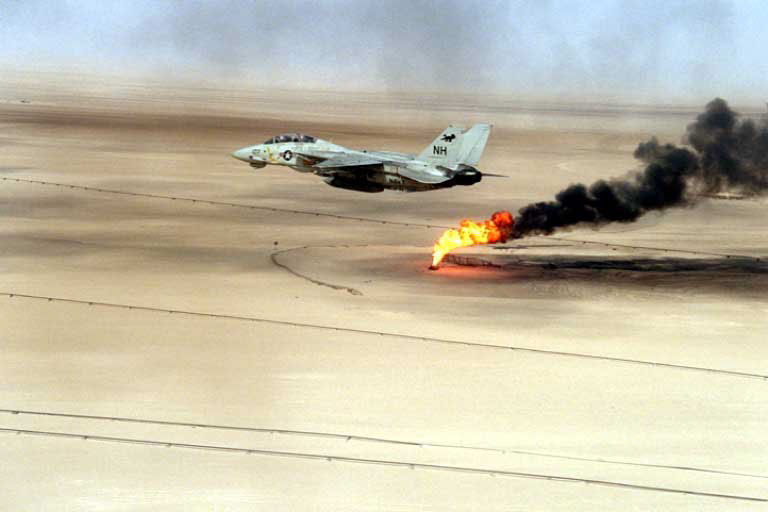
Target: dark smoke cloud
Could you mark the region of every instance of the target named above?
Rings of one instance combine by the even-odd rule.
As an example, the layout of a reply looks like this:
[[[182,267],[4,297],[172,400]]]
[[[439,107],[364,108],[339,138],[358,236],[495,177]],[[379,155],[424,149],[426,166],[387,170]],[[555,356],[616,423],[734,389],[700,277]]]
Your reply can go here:
[[[550,234],[556,230],[582,224],[600,225],[612,222],[631,222],[650,211],[657,211],[693,204],[702,192],[709,193],[736,191],[747,194],[762,194],[768,191],[768,119],[764,118],[757,122],[750,119],[742,119],[720,98],[710,102],[694,123],[688,126],[684,141],[691,148],[659,143],[655,138],[640,144],[634,153],[635,157],[646,164],[644,170],[623,179],[600,180],[590,185],[573,184],[557,194],[554,201],[533,203],[522,208],[516,221],[515,236],[519,237],[537,234]]]

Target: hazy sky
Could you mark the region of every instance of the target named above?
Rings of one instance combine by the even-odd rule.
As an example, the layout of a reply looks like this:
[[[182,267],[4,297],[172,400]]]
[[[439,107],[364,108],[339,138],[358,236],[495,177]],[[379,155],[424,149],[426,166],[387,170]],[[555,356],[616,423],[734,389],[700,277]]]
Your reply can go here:
[[[552,96],[577,95],[651,99],[730,97],[768,99],[768,3],[764,0],[726,0],[453,1],[321,1],[176,0],[0,0],[0,69],[85,68],[104,72],[240,82],[246,87],[278,86],[384,90],[451,89]]]

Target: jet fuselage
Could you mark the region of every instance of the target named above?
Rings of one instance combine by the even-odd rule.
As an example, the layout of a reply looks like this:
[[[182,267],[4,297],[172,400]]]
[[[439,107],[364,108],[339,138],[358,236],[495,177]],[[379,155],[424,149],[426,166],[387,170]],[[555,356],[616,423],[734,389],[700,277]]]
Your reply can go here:
[[[261,144],[241,148],[233,153],[234,158],[247,162],[254,168],[262,168],[268,165],[286,166],[303,173],[312,173],[319,176],[328,184],[335,187],[365,192],[380,192],[386,189],[404,191],[422,191],[453,187],[457,185],[471,185],[482,180],[482,174],[473,166],[455,159],[449,159],[448,145],[459,144],[463,133],[459,127],[449,127],[433,145],[430,154],[427,149],[419,155],[387,151],[374,151],[350,149],[322,139],[300,134],[287,134],[274,137]],[[484,147],[487,134],[481,142]]]

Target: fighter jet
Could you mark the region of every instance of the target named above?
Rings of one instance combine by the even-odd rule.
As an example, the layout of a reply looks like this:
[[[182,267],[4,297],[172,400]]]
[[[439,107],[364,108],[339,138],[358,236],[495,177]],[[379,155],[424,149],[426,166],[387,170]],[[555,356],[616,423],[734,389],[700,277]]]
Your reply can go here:
[[[490,124],[477,124],[468,130],[458,125],[450,125],[428,146],[418,154],[410,154],[386,151],[374,151],[349,149],[325,140],[298,133],[285,134],[273,137],[261,144],[246,147],[233,152],[232,156],[249,164],[256,169],[272,164],[286,166],[303,173],[312,173],[321,177],[329,186],[363,192],[380,192],[386,189],[404,191],[424,191],[447,188],[459,185],[467,186],[480,182],[483,176],[499,176],[481,172],[476,168],[487,142],[491,129]]]

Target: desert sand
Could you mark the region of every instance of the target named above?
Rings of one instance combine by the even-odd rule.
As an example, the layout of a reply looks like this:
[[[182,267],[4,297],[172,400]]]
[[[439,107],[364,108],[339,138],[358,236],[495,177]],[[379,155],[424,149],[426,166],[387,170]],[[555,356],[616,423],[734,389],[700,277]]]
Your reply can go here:
[[[766,200],[703,200],[697,206],[645,217],[635,224],[580,229],[459,252],[438,271],[428,271],[432,244],[446,226],[548,198],[570,183],[625,174],[638,166],[631,154],[637,143],[653,135],[676,144],[697,107],[536,103],[496,96],[483,98],[219,89],[195,86],[84,81],[69,76],[6,77],[0,87],[0,455],[0,510],[568,510],[765,510],[768,478],[768,326]],[[485,179],[479,185],[432,192],[367,194],[330,188],[317,178],[276,166],[254,171],[228,154],[282,132],[301,131],[351,147],[418,152],[448,123],[482,121],[496,125],[480,167],[509,178]]]

